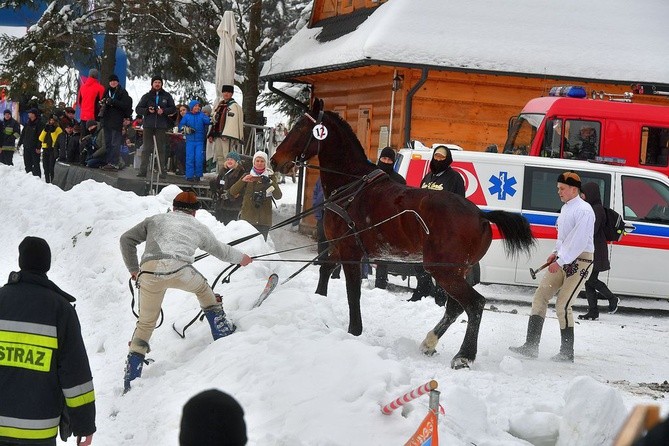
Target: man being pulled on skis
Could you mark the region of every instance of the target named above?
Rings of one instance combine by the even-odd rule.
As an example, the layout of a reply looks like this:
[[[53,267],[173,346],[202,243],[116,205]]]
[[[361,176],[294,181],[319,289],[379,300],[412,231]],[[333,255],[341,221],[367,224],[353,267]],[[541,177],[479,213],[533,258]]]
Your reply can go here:
[[[124,385],[126,393],[130,388],[130,382],[141,375],[145,355],[149,352],[149,341],[160,313],[161,306],[166,290],[172,288],[192,292],[196,295],[210,326],[214,340],[232,334],[237,327],[227,319],[221,303],[217,301],[214,293],[204,277],[192,266],[195,251],[198,247],[223,261],[245,266],[253,262],[249,256],[232,247],[217,240],[209,228],[194,218],[200,204],[194,192],[181,192],[174,198],[173,205],[174,211],[149,217],[123,234],[120,240],[120,245],[124,262],[133,280],[137,281],[141,295],[139,301],[139,316],[131,342],[125,368]],[[140,268],[137,259],[137,245],[146,241],[145,251],[142,256]]]

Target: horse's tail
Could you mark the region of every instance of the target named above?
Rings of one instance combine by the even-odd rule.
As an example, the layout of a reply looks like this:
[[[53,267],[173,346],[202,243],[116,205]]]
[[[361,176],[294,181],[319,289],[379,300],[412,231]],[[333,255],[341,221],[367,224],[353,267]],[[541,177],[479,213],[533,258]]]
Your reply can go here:
[[[503,237],[505,249],[508,255],[515,256],[520,253],[523,252],[529,255],[536,242],[531,232],[530,225],[526,218],[519,214],[498,210],[491,211],[482,211],[482,217],[490,222],[496,224]]]

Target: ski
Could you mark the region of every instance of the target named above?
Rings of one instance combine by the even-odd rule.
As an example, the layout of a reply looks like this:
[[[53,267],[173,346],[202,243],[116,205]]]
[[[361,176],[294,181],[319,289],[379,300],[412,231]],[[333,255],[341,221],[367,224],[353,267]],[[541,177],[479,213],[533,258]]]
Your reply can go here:
[[[257,308],[263,303],[276,287],[278,283],[279,279],[278,275],[276,273],[272,273],[269,277],[263,291],[262,291],[252,307],[253,308]],[[204,316],[201,310],[197,315],[180,330],[176,327],[176,323],[173,323],[172,326],[173,330],[183,339],[185,339],[185,333],[188,328],[197,321],[197,319],[203,320]]]
[[[257,299],[252,308],[256,308],[260,306],[268,297],[276,287],[278,283],[279,279],[278,275],[276,273],[272,273],[269,277],[265,286],[265,287]]]

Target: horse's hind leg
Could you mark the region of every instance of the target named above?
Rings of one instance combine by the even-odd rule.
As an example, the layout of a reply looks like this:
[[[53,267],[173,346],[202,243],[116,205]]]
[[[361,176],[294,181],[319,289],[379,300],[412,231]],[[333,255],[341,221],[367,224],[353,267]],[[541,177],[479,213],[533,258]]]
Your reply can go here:
[[[477,342],[482,314],[486,299],[472,287],[461,277],[443,276],[439,277],[439,284],[448,292],[451,297],[448,301],[445,316],[435,328],[426,338],[421,348],[428,355],[432,346],[432,354],[439,338],[464,309],[468,318],[466,332],[460,350],[451,361],[451,367],[455,369],[468,368],[470,363],[475,360],[478,346]],[[460,307],[456,315],[456,309],[450,309],[452,300],[457,300]]]
[[[464,311],[461,305],[454,298],[449,298],[446,303],[445,312],[443,317],[437,324],[426,336],[426,337],[421,344],[420,349],[424,354],[431,356],[436,352],[436,346],[440,338],[455,321],[460,314]]]

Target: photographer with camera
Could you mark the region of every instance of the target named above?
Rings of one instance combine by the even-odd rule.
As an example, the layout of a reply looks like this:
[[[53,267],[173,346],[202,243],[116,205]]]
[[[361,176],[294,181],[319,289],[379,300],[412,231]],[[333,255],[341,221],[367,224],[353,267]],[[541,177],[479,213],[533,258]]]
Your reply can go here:
[[[267,240],[268,231],[272,224],[272,204],[274,200],[282,198],[282,193],[277,182],[273,171],[267,167],[268,163],[268,155],[264,152],[258,151],[253,156],[253,166],[249,174],[244,176],[229,189],[229,193],[231,197],[236,198],[243,194],[242,204],[240,218],[247,221],[253,225],[263,236]]]
[[[100,109],[99,113],[100,123],[104,131],[105,143],[107,150],[106,164],[100,168],[115,171],[119,170],[120,147],[123,142],[122,133],[124,118],[132,116],[132,100],[126,90],[120,86],[118,77],[115,73],[109,76],[108,86],[100,102]]]
[[[135,109],[136,113],[143,116],[143,147],[141,164],[137,177],[146,177],[150,155],[156,150],[157,151],[161,170],[161,178],[166,178],[166,162],[167,158],[166,154],[167,130],[174,126],[169,116],[177,113],[177,108],[171,95],[162,88],[163,84],[162,76],[154,75],[151,80],[151,90],[147,93],[143,95]]]
[[[246,174],[246,170],[242,162],[240,155],[235,151],[230,151],[227,155],[224,165],[224,170],[218,174],[217,178],[210,182],[210,189],[212,192],[212,196],[216,219],[226,224],[237,219],[241,210],[242,202],[242,197],[232,198],[229,193],[229,189]]]
[[[80,158],[87,167],[94,168],[98,168],[105,165],[107,151],[105,143],[104,131],[95,120],[88,120],[86,124],[87,135],[81,139],[80,145],[82,150]]]

